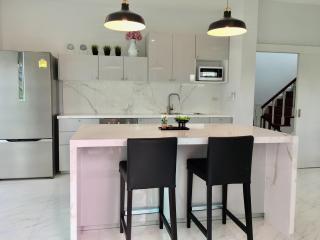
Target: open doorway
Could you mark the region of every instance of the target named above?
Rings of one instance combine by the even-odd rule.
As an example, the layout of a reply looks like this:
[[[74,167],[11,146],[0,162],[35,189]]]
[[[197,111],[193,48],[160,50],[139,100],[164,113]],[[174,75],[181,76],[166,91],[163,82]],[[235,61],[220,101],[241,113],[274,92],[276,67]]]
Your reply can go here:
[[[296,91],[296,83],[298,63],[298,54],[288,53],[257,52],[256,55],[257,62],[256,63],[255,105],[254,125],[283,132],[290,133],[294,132],[295,126],[294,126]]]

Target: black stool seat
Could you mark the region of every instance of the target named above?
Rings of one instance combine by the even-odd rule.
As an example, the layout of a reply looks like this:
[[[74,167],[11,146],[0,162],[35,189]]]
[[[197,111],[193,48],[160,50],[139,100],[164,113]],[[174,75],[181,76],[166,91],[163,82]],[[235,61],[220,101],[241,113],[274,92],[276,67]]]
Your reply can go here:
[[[132,212],[132,194],[133,190],[140,189],[159,188],[159,226],[161,230],[164,225],[168,231],[172,240],[177,240],[176,202],[175,198],[176,176],[177,138],[155,138],[151,139],[128,139],[127,144],[127,161],[122,161],[119,163],[120,181],[120,231],[121,233],[125,232],[126,238],[127,240],[131,240]],[[164,187],[169,188],[170,222],[170,225],[163,212]],[[127,183],[127,224],[125,221],[124,198],[125,200],[125,183]]]
[[[254,137],[250,136],[244,136],[240,137],[234,137],[208,138],[208,149],[207,158],[188,159],[187,162],[188,177],[187,190],[187,227],[190,228],[191,220],[196,224],[208,240],[212,240],[212,186],[218,185],[222,185],[222,218],[223,224],[226,224],[226,217],[229,216],[247,235],[247,240],[253,240],[252,223],[251,196],[250,190],[252,157]],[[192,212],[192,196],[193,174],[199,177],[206,182],[207,188],[207,229],[205,228]],[[243,191],[246,220],[246,226],[227,209],[227,190],[229,184],[243,184]]]

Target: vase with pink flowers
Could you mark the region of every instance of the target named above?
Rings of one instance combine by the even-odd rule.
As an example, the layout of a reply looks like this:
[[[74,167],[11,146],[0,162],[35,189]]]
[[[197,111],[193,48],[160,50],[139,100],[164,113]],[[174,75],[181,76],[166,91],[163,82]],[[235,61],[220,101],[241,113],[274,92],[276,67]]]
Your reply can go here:
[[[138,31],[131,31],[133,32],[128,32],[126,35],[126,39],[130,41],[129,47],[128,50],[128,56],[134,57],[138,56],[138,52],[136,44],[136,41],[140,41],[142,40],[142,36],[140,32]]]

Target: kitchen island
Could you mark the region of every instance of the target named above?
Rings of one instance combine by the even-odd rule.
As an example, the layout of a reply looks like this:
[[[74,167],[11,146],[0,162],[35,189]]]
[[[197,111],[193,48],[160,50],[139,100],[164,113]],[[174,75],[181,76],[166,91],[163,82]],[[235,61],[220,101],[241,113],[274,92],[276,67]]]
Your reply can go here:
[[[177,186],[176,190],[177,206],[177,218],[179,222],[185,221],[186,205],[186,159],[193,157],[205,157],[208,137],[220,137],[253,135],[255,139],[252,167],[252,197],[253,217],[264,217],[266,222],[288,238],[294,233],[295,200],[296,192],[297,153],[298,138],[294,136],[255,127],[230,124],[189,124],[190,131],[160,131],[157,124],[143,125],[139,124],[127,125],[82,125],[70,141],[70,184],[71,196],[70,200],[71,212],[71,240],[81,240],[81,231],[119,227],[119,191],[120,187],[118,167],[119,161],[126,159],[126,139],[131,138],[145,138],[178,137],[177,170]],[[134,213],[149,212],[157,212],[158,200],[158,193],[157,189],[135,191],[133,198]],[[243,216],[243,209],[242,186],[233,184],[229,189],[228,206],[239,217]],[[201,209],[206,198],[205,183],[195,177],[194,184],[194,193],[193,202],[195,210]],[[133,226],[140,225],[155,224],[158,218],[157,214],[152,215],[137,215],[133,217]],[[221,203],[221,187],[214,187],[213,194],[214,203]],[[221,218],[221,211],[217,210],[214,214],[214,218]],[[168,208],[165,200],[165,215],[168,215]],[[205,219],[205,215],[199,211],[200,218]]]

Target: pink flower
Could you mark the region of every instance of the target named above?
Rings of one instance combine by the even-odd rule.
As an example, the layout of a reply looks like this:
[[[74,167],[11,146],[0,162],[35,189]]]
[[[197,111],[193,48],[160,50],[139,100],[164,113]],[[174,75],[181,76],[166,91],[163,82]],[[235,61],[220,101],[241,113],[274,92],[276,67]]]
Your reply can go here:
[[[126,39],[129,40],[133,39],[138,41],[142,40],[142,36],[140,32],[138,31],[131,31],[133,32],[128,32],[126,35]]]

